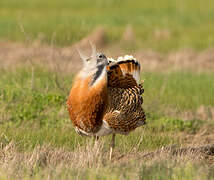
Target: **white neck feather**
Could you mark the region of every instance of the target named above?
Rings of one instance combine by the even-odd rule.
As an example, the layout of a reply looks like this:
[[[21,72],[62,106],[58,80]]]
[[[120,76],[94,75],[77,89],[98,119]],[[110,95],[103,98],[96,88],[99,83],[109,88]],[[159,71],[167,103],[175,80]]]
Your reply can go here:
[[[93,86],[99,82],[99,81],[103,80],[103,77],[106,81],[107,80],[107,76],[106,65],[99,65],[101,66],[93,67],[86,67],[86,66],[82,69],[78,75],[80,79],[81,78],[83,80],[89,77],[91,77],[91,82]]]

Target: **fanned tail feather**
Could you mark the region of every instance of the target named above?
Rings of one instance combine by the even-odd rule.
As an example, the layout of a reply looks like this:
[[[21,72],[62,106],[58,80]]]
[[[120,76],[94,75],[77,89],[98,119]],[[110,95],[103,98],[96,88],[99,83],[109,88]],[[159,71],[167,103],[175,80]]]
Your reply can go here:
[[[109,64],[107,67],[109,81],[109,85],[115,87],[113,86],[122,87],[132,87],[139,84],[140,82],[140,63],[132,56],[125,55],[127,56],[121,57],[120,56],[117,60],[111,59],[113,58],[108,58],[108,62]]]

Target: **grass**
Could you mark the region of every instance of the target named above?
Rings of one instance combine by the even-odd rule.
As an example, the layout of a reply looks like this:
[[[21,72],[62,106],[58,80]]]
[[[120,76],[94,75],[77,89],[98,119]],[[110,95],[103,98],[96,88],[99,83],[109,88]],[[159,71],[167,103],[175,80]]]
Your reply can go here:
[[[1,131],[8,139],[16,141],[21,149],[30,148],[34,148],[35,146],[50,143],[54,146],[59,147],[63,146],[73,150],[79,144],[85,144],[85,138],[80,137],[74,132],[66,110],[65,104],[72,81],[73,75],[60,75],[55,72],[43,69],[39,67],[35,67],[33,77],[31,68],[17,68],[16,71],[8,71],[1,69],[0,74],[1,78],[0,83],[0,103],[1,107],[0,112]],[[212,74],[199,74],[195,75],[188,73],[177,72],[168,74],[145,73],[142,75],[145,80],[144,106],[147,113],[147,118],[150,126],[144,130],[140,128],[134,133],[128,136],[118,136],[119,142],[119,146],[123,147],[123,151],[126,151],[136,143],[136,136],[146,138],[139,149],[154,149],[177,141],[173,139],[172,140],[170,134],[178,131],[191,130],[196,130],[203,123],[198,119],[194,119],[190,121],[184,121],[179,117],[170,117],[165,115],[165,111],[170,108],[182,111],[190,110],[195,112],[200,105],[209,106],[214,106],[213,92],[214,90],[214,79]],[[56,76],[64,87],[59,87],[56,81]],[[159,137],[153,132],[158,132],[162,135]]]
[[[13,70],[7,69],[0,69],[0,136],[0,178],[26,178],[45,179],[49,177],[57,179],[70,179],[71,177],[81,179],[133,179],[133,176],[139,179],[149,179],[153,178],[164,179],[168,178],[173,179],[192,179],[199,178],[208,179],[213,177],[212,171],[213,167],[204,162],[206,166],[193,160],[197,155],[189,161],[191,154],[184,157],[173,157],[169,158],[164,155],[159,157],[153,156],[151,160],[139,160],[144,156],[145,152],[156,150],[164,146],[170,146],[174,144],[180,146],[186,143],[176,134],[190,134],[195,135],[207,126],[214,128],[214,123],[196,118],[187,120],[183,120],[181,116],[168,115],[167,109],[173,109],[180,112],[191,111],[196,111],[201,105],[208,106],[214,106],[213,92],[214,88],[213,73],[207,73],[197,74],[184,72],[162,73],[146,72],[142,74],[142,79],[145,79],[144,107],[147,114],[147,119],[148,125],[138,129],[126,136],[120,135],[116,135],[116,143],[115,156],[122,159],[113,163],[109,163],[108,156],[110,137],[103,137],[99,142],[99,146],[93,145],[93,139],[82,137],[76,134],[68,117],[65,105],[66,100],[73,78],[73,74],[61,74],[35,65],[33,69],[28,67],[20,67]],[[8,172],[4,172],[4,167],[8,167]],[[207,172],[206,175],[202,172]]]
[[[182,48],[194,48],[199,50],[213,47],[214,43],[213,29],[214,29],[213,19],[214,15],[212,8],[214,4],[212,0],[207,0],[205,4],[203,0],[193,1],[195,0],[176,0],[144,1],[136,0],[132,1],[126,0],[111,0],[107,1],[103,0],[94,0],[93,3],[89,0],[82,0],[78,1],[70,0],[64,0],[60,1],[54,0],[33,0],[29,1],[25,0],[8,0],[0,2],[0,14],[1,18],[0,23],[0,38],[6,40],[25,41],[30,39],[32,41],[37,38],[41,38],[43,42],[49,44],[53,43],[60,46],[70,45],[84,37],[96,27],[101,25],[107,29],[108,37],[108,41],[114,43],[121,39],[121,35],[129,23],[133,26],[136,37],[137,43],[135,48],[150,48],[164,52]]]
[[[9,68],[0,68],[0,179],[135,179],[214,179],[214,159],[212,147],[209,152],[200,151],[200,145],[208,144],[213,142],[214,125],[213,120],[214,116],[213,112],[214,102],[214,72],[197,73],[184,71],[172,72],[143,72],[142,77],[144,81],[144,107],[147,117],[147,125],[137,129],[127,136],[121,135],[116,135],[116,145],[112,161],[109,160],[109,145],[111,137],[103,137],[95,144],[92,138],[80,137],[74,130],[68,116],[65,102],[72,84],[73,74],[69,74],[63,71],[51,70],[41,65],[34,65]],[[135,43],[119,43],[120,48],[125,48],[126,51],[149,49],[153,51],[160,51],[167,54],[182,49],[190,48],[198,51],[214,47],[214,37],[213,33],[214,23],[213,0],[196,0],[152,0],[148,1],[132,0],[93,0],[60,0],[7,0],[0,2],[0,40],[33,44],[38,38],[42,43],[57,46],[68,46],[78,41],[86,36],[98,26],[103,26],[107,31],[107,42],[110,46],[120,41],[127,25],[132,25],[135,36]],[[6,62],[8,60],[3,58],[1,60]],[[199,150],[193,152],[194,147]],[[17,54],[13,54],[15,60]]]
[[[154,102],[155,108],[160,108],[161,103],[161,108],[165,108],[169,105],[175,108],[185,110],[190,109],[195,110],[201,105],[210,106],[214,106],[214,99],[213,95],[214,85],[214,74],[210,73],[197,74],[185,72],[179,73],[170,73],[166,74],[162,73],[151,73],[145,73],[142,78],[145,79],[145,86],[146,90],[145,95],[145,101],[150,102]]]
[[[49,146],[44,146],[35,148],[32,153],[21,153],[17,152],[16,147],[11,143],[0,151],[7,155],[2,158],[3,162],[2,164],[6,167],[8,171],[0,170],[0,177],[6,179],[11,178],[15,179],[19,178],[32,179],[75,179],[133,179],[133,177],[140,179],[180,179],[213,179],[213,166],[209,166],[206,162],[206,160],[199,161],[197,154],[193,154],[187,153],[187,156],[178,156],[168,155],[162,150],[159,155],[156,155],[149,160],[145,158],[141,155],[129,157],[129,160],[119,160],[120,162],[115,161],[110,163],[106,156],[106,152],[103,150],[102,143],[97,146],[89,145],[85,148],[77,148],[75,152],[70,152],[63,149],[54,149]]]

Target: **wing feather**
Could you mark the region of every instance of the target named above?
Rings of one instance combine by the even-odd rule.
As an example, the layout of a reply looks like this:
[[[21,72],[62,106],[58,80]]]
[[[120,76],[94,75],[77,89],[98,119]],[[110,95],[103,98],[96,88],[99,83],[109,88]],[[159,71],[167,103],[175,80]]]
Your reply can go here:
[[[107,67],[108,77],[108,86],[111,87],[126,88],[133,87],[139,84],[140,82],[140,65],[138,61],[134,58],[131,56],[126,56],[124,57],[120,57],[116,60],[111,59],[113,58],[109,58],[109,63]]]
[[[103,119],[113,131],[117,133],[126,134],[138,127],[144,125],[146,122],[146,117],[144,111],[142,107],[143,101],[143,97],[141,96],[144,90],[142,85],[140,83],[140,64],[131,56],[126,56],[124,57],[119,57],[117,60],[109,59],[109,63],[107,67],[108,81],[108,106],[105,114]]]

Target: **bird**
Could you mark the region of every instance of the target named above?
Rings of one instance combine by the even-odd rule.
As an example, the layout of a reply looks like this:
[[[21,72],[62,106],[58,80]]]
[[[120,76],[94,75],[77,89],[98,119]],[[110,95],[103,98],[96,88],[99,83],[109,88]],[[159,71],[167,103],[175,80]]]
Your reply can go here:
[[[91,55],[87,56],[77,49],[83,64],[83,66],[74,79],[67,101],[67,108],[70,118],[77,133],[84,136],[92,136],[96,139],[101,136],[112,135],[110,146],[110,160],[112,157],[112,153],[115,146],[115,134],[127,134],[139,127],[146,124],[146,116],[142,107],[143,101],[142,93],[144,92],[143,83],[140,83],[140,64],[132,55],[126,55],[123,57],[118,57],[116,60],[112,58],[107,58],[105,54],[97,52],[94,44],[90,43],[92,51]]]

